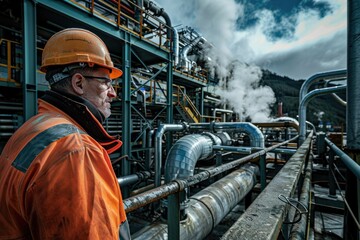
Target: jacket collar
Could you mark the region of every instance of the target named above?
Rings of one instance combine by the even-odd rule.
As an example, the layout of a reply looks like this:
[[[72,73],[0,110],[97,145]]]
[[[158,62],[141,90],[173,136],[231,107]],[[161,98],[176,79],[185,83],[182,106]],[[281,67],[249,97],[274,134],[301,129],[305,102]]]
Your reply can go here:
[[[65,113],[69,116],[83,128],[86,132],[103,146],[107,150],[109,154],[121,147],[122,143],[119,139],[119,136],[110,136],[103,127],[102,123],[104,120],[104,116],[88,101],[78,96],[73,95],[68,93],[52,91],[47,91],[41,99],[50,104],[56,107]]]

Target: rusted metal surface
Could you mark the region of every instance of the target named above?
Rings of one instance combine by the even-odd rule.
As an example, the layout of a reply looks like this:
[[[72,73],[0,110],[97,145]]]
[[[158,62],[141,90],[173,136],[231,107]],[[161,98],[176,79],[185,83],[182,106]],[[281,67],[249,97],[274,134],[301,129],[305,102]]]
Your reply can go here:
[[[304,167],[305,160],[308,156],[311,143],[312,133],[310,133],[308,137],[298,150],[281,170],[262,192],[233,226],[223,235],[222,239],[277,239],[279,235],[283,222],[286,217],[288,210],[288,205],[278,199],[280,193],[286,197],[292,197],[296,188],[299,178]]]
[[[172,194],[183,190],[185,186],[181,181],[173,181],[173,182],[163,185],[140,194],[133,197],[128,198],[123,201],[126,213],[128,213],[146,205],[150,203],[154,202]]]

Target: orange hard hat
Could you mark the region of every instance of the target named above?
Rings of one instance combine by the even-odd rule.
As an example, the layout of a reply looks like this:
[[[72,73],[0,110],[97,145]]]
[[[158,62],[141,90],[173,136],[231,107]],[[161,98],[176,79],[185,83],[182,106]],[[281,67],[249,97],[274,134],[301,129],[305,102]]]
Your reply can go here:
[[[97,65],[111,70],[110,77],[112,79],[118,78],[122,75],[122,71],[114,66],[107,48],[104,42],[96,35],[88,30],[76,28],[67,28],[55,34],[47,41],[42,54],[42,64],[40,68],[41,71],[46,73],[48,67],[73,64],[78,63],[86,63],[91,67]]]

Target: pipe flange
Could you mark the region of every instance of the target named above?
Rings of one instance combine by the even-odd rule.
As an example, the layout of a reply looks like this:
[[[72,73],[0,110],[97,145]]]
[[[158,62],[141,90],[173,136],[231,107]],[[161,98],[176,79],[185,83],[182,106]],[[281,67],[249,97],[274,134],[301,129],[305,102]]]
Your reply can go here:
[[[184,127],[183,131],[189,132],[189,124],[186,122],[181,122],[181,123],[183,126]]]
[[[179,192],[184,190],[184,189],[188,188],[188,184],[187,181],[179,179],[175,179],[171,181],[174,182],[178,184],[179,188]]]

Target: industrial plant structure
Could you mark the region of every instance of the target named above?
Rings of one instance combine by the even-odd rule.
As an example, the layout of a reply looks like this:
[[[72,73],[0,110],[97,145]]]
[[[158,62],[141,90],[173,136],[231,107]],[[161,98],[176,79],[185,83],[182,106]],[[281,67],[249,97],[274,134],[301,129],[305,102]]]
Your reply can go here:
[[[49,87],[40,68],[42,50],[46,42],[56,31],[71,27],[85,28],[97,34],[107,45],[114,63],[125,74],[113,84],[118,98],[112,102],[112,115],[103,125],[110,135],[120,135],[123,142],[122,150],[111,155],[112,163],[120,185],[133,239],[313,239],[321,235],[334,238],[360,239],[359,211],[359,192],[360,107],[359,64],[360,5],[359,1],[348,1],[349,21],[348,32],[349,38],[348,69],[317,73],[305,82],[300,93],[299,119],[279,117],[270,122],[243,122],[212,90],[219,80],[206,55],[209,49],[216,47],[190,26],[178,28],[172,26],[171,17],[162,7],[149,0],[1,0],[0,32],[0,151],[18,127],[37,112],[37,100]],[[314,97],[325,94],[333,94],[348,91],[344,109],[348,115],[346,132],[317,132],[315,126],[306,120],[306,107]],[[347,85],[339,85],[310,91],[310,85],[321,80],[330,81],[347,78]],[[336,219],[338,231],[329,231],[330,226],[325,222],[317,223],[318,216]],[[343,152],[346,146],[347,154]]]

